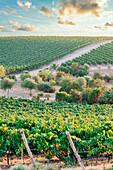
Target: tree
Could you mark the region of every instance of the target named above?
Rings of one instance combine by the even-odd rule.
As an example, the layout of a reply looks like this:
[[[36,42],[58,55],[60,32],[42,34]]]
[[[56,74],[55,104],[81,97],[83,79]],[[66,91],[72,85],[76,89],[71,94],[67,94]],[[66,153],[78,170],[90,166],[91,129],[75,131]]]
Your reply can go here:
[[[40,83],[37,85],[38,89],[44,91],[42,92],[53,93],[55,92],[55,90],[54,86],[51,86],[50,83],[46,82],[41,82],[43,83]]]
[[[1,85],[0,83],[1,87],[0,88],[6,91],[8,89],[7,95],[9,95],[9,89],[11,89],[15,83],[16,82],[12,79],[10,79],[6,77],[5,78],[1,80]]]
[[[25,80],[21,83],[21,87],[26,88],[30,90],[30,96],[32,96],[32,92],[31,94],[32,89],[35,89],[37,85],[37,83],[35,82],[36,81],[30,78],[25,78],[27,79],[23,79]]]
[[[87,83],[87,87],[88,86],[89,82],[91,79],[91,77],[89,76],[84,76],[85,79]]]
[[[66,91],[68,94],[71,90],[73,85],[73,81],[74,81],[73,77],[68,75],[67,77],[62,77],[61,82],[60,80],[59,84],[61,87],[60,91]]]
[[[84,69],[89,70],[90,68],[90,64],[89,66],[86,62],[84,65]]]
[[[1,64],[0,69],[0,77],[4,77],[5,75],[5,69]]]
[[[42,82],[42,78],[37,74],[37,75],[32,77],[33,81],[34,79],[36,83],[38,83]]]
[[[73,63],[70,65],[71,71],[70,73],[74,73],[72,74],[73,76],[76,75],[78,72],[79,64],[77,63]]]
[[[86,87],[87,82],[85,78],[84,77],[80,77],[79,76],[78,81],[81,87]]]
[[[103,79],[103,76],[101,72],[95,72],[93,76],[93,79]]]

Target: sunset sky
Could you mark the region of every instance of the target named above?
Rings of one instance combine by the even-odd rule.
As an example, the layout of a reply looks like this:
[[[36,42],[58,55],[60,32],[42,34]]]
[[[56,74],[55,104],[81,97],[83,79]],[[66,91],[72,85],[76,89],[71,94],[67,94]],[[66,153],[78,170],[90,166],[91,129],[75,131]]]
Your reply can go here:
[[[110,35],[109,36],[113,35],[113,0],[0,0],[0,36],[23,35],[72,35],[76,36],[81,35],[107,35],[105,36]]]

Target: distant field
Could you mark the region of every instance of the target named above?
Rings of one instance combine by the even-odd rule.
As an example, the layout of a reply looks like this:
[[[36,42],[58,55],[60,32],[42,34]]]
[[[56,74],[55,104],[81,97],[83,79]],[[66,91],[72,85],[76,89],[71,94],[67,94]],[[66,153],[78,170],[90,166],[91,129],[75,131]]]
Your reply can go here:
[[[69,70],[69,66],[73,63],[75,62],[76,64],[76,62],[80,64],[80,65],[84,65],[86,63],[90,65],[103,64],[113,64],[113,42],[108,44],[107,44],[97,48],[98,49],[93,49],[92,51],[87,54],[85,54],[79,57],[74,59],[71,61],[66,61],[66,62],[61,64],[61,66],[63,66]]]
[[[3,65],[6,69],[7,73],[16,73],[25,70],[30,70],[38,68],[43,65],[49,63],[54,60],[62,57],[72,52],[77,49],[95,42],[101,41],[107,39],[111,39],[107,37],[1,37],[0,40],[0,65]]]

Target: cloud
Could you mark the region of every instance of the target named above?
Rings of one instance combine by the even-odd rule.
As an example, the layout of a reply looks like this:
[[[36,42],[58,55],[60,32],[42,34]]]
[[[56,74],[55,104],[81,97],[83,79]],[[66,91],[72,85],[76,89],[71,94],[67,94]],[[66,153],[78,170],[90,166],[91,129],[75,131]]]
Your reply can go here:
[[[18,6],[23,7],[24,7],[24,5],[21,1],[17,0],[17,2]]]
[[[64,25],[75,25],[77,24],[71,21],[63,20],[59,17],[56,19],[58,19],[58,23]]]
[[[0,14],[8,15],[8,13],[4,11],[0,10]]]
[[[48,17],[53,16],[53,11],[43,6],[41,8],[40,6],[40,11],[38,11],[44,15],[47,15]]]
[[[103,31],[108,30],[104,27],[100,26],[94,26],[95,29],[98,29]]]
[[[107,6],[107,4],[108,0],[58,0],[57,5],[57,19],[59,24],[59,20],[62,25],[63,23],[62,21],[67,21],[63,24],[69,24],[69,23],[74,25],[76,23],[68,21],[68,19],[74,20],[72,19],[76,18],[79,15],[84,16],[82,15],[90,14],[94,15],[96,17],[100,17],[100,13],[101,15],[102,13]]]
[[[59,17],[72,16],[76,15],[77,14],[84,14],[91,13],[97,17],[99,17],[101,10],[101,6],[99,5],[99,1],[103,1],[101,0],[97,1],[99,0],[60,0],[58,1],[59,9]]]
[[[29,9],[31,7],[32,3],[27,1],[27,2],[24,3],[19,0],[17,0],[17,2],[18,6],[22,7],[26,7],[24,8]]]
[[[16,13],[16,10],[9,7],[7,9],[12,13]]]
[[[22,16],[16,16],[19,18],[25,18]]]
[[[113,27],[113,22],[109,23],[108,21],[107,24],[106,22],[104,26],[105,28],[112,27]]]
[[[6,24],[7,25],[12,25],[13,28],[19,28],[20,26],[18,22],[14,22],[9,20]]]
[[[14,27],[15,31],[26,31],[30,32],[39,31],[39,27],[35,27],[34,25],[24,24],[20,24],[17,22],[9,21],[5,24],[7,25],[11,25],[13,29]]]
[[[6,28],[4,26],[0,26],[0,30],[4,30]]]
[[[29,31],[30,32],[39,31],[39,27],[36,27],[32,25],[27,24],[23,24],[16,30],[23,31]]]
[[[15,30],[14,29],[10,30],[4,27],[5,26],[0,26],[0,31],[5,32],[14,32]]]
[[[32,9],[36,9],[36,6],[32,6]]]

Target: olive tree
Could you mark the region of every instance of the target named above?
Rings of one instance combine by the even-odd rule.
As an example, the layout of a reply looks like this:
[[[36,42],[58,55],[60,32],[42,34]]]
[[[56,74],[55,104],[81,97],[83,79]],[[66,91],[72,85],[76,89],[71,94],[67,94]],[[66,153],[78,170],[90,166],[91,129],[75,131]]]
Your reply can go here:
[[[37,83],[35,82],[36,81],[30,78],[26,78],[26,80],[25,78],[21,84],[21,87],[24,88],[26,88],[30,90],[30,96],[32,96],[32,92],[31,94],[32,89],[36,89]]]
[[[86,79],[83,77],[78,77],[78,81],[81,87],[86,87],[86,83],[87,83]]]
[[[6,77],[5,78],[1,80],[0,87],[2,89],[6,91],[7,90],[8,90],[7,95],[9,95],[9,89],[11,89],[15,83],[16,82],[12,79],[10,79]]]

